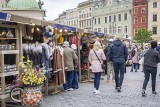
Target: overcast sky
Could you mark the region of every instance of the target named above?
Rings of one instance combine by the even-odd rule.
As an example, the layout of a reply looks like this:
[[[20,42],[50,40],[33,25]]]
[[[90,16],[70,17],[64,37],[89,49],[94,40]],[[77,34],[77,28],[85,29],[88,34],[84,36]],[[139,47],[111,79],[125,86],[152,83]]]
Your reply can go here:
[[[71,9],[77,7],[78,3],[85,1],[87,0],[42,0],[44,1],[44,5],[43,8],[46,9],[47,13],[46,14],[47,17],[45,18],[48,20],[52,20],[59,17],[57,16],[64,11],[68,9]]]

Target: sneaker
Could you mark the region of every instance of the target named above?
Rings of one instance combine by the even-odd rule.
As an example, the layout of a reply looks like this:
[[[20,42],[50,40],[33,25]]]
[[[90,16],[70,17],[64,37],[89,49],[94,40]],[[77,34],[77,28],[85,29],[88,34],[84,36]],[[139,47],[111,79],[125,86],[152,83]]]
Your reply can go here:
[[[69,88],[68,91],[73,91],[73,88]]]
[[[95,93],[96,94],[100,94],[100,91],[96,90]]]
[[[94,93],[96,93],[96,89],[94,87]]]
[[[146,95],[145,91],[142,91],[142,96],[145,97]]]
[[[69,90],[64,90],[64,92],[67,92]]]
[[[121,87],[117,87],[117,91],[120,92],[121,92]]]
[[[157,95],[158,93],[155,91],[152,92],[153,95]]]

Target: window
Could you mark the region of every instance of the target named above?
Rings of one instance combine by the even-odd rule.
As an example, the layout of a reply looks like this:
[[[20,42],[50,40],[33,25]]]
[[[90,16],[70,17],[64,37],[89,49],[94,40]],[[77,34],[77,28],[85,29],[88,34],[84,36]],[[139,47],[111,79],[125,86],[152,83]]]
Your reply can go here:
[[[136,7],[134,10],[134,14],[138,14],[138,9]]]
[[[146,23],[146,18],[147,17],[143,16],[141,18],[141,23]]]
[[[107,17],[105,17],[105,23],[107,23]]]
[[[146,8],[145,7],[141,9],[141,13],[146,13]]]
[[[96,25],[96,19],[95,17],[94,22]]]
[[[87,19],[89,15],[88,14],[90,13],[87,13]]]
[[[136,17],[134,17],[134,24],[138,24],[138,18]]]
[[[157,2],[153,2],[153,8],[157,8]]]
[[[81,18],[83,19],[83,13]]]
[[[118,33],[122,33],[122,26],[118,26]]]
[[[118,17],[118,21],[121,21],[121,14],[119,14]]]
[[[134,32],[137,33],[138,33],[138,29],[135,29]]]
[[[154,27],[152,28],[153,34],[157,34],[157,27]]]
[[[124,33],[128,33],[128,29],[127,25],[125,26],[124,27]]]
[[[81,15],[79,15],[80,20],[81,19]]]
[[[113,26],[113,33],[114,35],[117,31],[116,26]]]
[[[114,15],[114,22],[116,22],[116,15]]]
[[[112,27],[110,25],[109,30],[109,34],[113,33],[112,32]]]
[[[108,32],[107,26],[105,29],[104,27],[104,34],[107,34]]]
[[[153,16],[153,20],[154,22],[157,21],[157,14],[154,14]]]
[[[94,31],[97,32],[97,28],[94,28]]]
[[[111,22],[111,16],[109,16],[109,22]]]
[[[127,13],[125,13],[124,16],[124,20],[127,20]]]
[[[98,24],[100,24],[100,18],[98,18]]]
[[[101,32],[101,28],[98,28],[98,32]]]
[[[84,14],[84,18],[86,18],[86,14]]]

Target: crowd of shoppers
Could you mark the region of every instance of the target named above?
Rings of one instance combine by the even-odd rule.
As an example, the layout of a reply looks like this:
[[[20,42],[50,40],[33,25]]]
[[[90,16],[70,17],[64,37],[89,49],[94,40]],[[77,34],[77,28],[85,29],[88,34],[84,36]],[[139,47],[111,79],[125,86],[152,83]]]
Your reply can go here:
[[[94,48],[90,50],[89,55],[89,61],[92,67],[92,71],[94,74],[94,91],[95,95],[100,93],[99,89],[100,85],[101,75],[104,71],[107,76],[107,81],[111,80],[115,81],[115,89],[119,92],[121,92],[122,87],[124,78],[124,74],[126,71],[126,63],[132,63],[131,70],[131,72],[135,71],[137,73],[140,68],[140,64],[143,72],[144,72],[145,78],[143,83],[142,92],[142,96],[146,96],[146,92],[145,91],[151,74],[152,80],[152,93],[156,95],[157,94],[156,89],[156,85],[157,65],[160,61],[160,44],[158,47],[156,41],[152,41],[143,47],[144,46],[138,47],[138,44],[134,44],[127,46],[125,42],[120,40],[119,38],[115,38],[114,40],[109,40],[107,44],[103,44],[103,39],[99,39],[95,40],[93,47]],[[66,72],[67,83],[65,84],[64,85],[64,90],[67,91],[72,91],[74,87],[75,89],[79,89],[78,82],[78,65],[77,48],[75,44],[71,44],[71,48],[70,49],[69,44],[66,40],[64,43],[64,52],[66,59],[66,64],[68,68]],[[106,65],[105,69],[101,66],[104,64]]]

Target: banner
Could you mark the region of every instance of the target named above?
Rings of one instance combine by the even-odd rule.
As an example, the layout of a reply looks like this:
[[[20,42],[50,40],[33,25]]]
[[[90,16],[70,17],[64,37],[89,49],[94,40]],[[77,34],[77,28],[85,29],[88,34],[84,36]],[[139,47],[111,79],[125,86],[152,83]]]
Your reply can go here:
[[[0,12],[0,20],[3,20],[10,21],[11,15],[12,14],[4,13]]]

